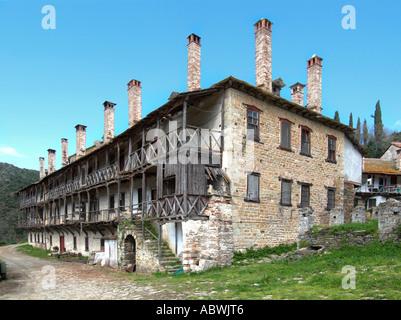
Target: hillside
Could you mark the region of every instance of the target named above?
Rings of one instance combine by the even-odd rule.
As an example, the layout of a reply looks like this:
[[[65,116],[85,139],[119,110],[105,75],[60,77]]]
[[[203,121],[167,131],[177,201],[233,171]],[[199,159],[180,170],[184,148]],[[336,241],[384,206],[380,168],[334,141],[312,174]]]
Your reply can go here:
[[[17,242],[25,239],[25,235],[24,232],[16,228],[18,219],[18,207],[16,191],[38,180],[39,176],[38,171],[18,168],[10,164],[0,162],[0,243],[6,243]]]

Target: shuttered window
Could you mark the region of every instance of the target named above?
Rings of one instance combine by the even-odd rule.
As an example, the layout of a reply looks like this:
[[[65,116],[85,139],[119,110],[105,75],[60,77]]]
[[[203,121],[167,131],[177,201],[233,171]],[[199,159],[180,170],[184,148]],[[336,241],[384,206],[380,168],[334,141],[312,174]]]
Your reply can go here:
[[[303,208],[311,206],[310,205],[310,185],[306,184],[301,184],[301,202],[300,206]]]
[[[281,148],[290,150],[291,148],[291,124],[289,121],[285,120],[281,120],[281,142],[280,146]]]
[[[259,188],[260,178],[260,174],[256,173],[249,173],[247,176],[247,195],[246,200],[248,201],[252,201],[259,202]]]
[[[335,189],[331,188],[328,188],[327,195],[327,209],[330,210],[334,208],[335,208]]]
[[[311,151],[311,131],[306,128],[302,128],[301,131],[301,154],[308,155],[310,155]]]
[[[335,162],[336,160],[336,138],[332,136],[329,136],[328,139],[328,161]]]
[[[255,107],[251,106],[247,106],[247,137],[249,138],[253,137],[254,141],[259,141],[259,123],[260,111]]]
[[[281,180],[281,200],[280,204],[283,205],[291,205],[291,191],[292,181],[288,180]]]

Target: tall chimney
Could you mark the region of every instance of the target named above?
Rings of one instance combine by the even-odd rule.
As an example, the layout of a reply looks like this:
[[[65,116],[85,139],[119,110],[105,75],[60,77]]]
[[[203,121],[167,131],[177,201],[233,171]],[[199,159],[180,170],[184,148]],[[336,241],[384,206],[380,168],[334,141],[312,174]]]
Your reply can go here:
[[[272,92],[272,57],[271,34],[272,32],[271,27],[273,23],[267,19],[263,18],[254,24],[255,28],[255,83],[257,87],[259,87],[268,92]]]
[[[103,102],[104,108],[104,130],[103,141],[106,143],[110,141],[110,140],[114,138],[114,106],[117,104],[107,101]]]
[[[188,42],[187,43],[187,91],[193,91],[201,89],[201,38],[194,34],[192,34],[187,37]]]
[[[307,61],[307,107],[312,110],[321,113],[322,109],[321,101],[322,95],[322,61],[323,59],[315,54],[312,58]]]
[[[39,157],[40,173],[40,180],[44,178],[46,174],[45,171],[45,161],[44,157]]]
[[[305,86],[305,85],[298,82],[296,83],[290,87],[291,89],[291,101],[300,105],[303,106],[304,100],[304,94],[303,90]]]
[[[132,79],[127,85],[128,95],[129,120],[129,127],[131,127],[137,123],[142,118],[141,87],[141,82],[137,80]]]
[[[48,170],[49,174],[53,173],[55,170],[55,155],[56,151],[53,149],[48,149]]]
[[[76,157],[78,158],[85,155],[86,151],[86,126],[78,124],[79,125],[75,126],[76,130]]]
[[[68,139],[64,138],[61,139],[62,149],[62,167],[68,165]]]

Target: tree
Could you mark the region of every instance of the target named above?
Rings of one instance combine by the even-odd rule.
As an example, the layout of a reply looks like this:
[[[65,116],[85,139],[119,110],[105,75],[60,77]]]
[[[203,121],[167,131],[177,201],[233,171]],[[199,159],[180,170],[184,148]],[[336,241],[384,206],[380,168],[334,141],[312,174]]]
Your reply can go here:
[[[356,129],[355,133],[355,137],[359,144],[360,142],[361,144],[361,122],[359,117],[358,117]]]
[[[381,111],[380,100],[377,101],[374,117],[374,132],[376,141],[378,145],[381,145],[382,140],[383,142],[384,134],[384,127],[382,121],[382,115]]]
[[[353,116],[351,111],[349,121],[349,126],[353,128]]]
[[[340,112],[336,111],[334,116],[334,120],[335,120],[339,122],[340,122],[340,118],[339,113]]]
[[[364,119],[363,128],[362,138],[363,140],[363,145],[366,146],[368,142],[369,136],[367,124],[366,119]]]

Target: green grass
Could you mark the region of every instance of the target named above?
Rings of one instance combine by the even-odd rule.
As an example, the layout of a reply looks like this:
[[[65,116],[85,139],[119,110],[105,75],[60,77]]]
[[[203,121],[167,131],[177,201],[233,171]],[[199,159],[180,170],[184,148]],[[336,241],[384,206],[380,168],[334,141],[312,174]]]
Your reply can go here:
[[[51,251],[47,251],[39,248],[35,248],[30,245],[22,245],[17,247],[16,246],[16,250],[21,253],[34,257],[48,259],[56,259],[53,257],[51,257],[46,254],[53,252]]]
[[[383,243],[376,241],[371,244],[361,247],[344,246],[339,249],[334,249],[320,256],[312,256],[292,262],[285,260],[266,263],[248,263],[238,262],[230,267],[217,268],[204,272],[177,275],[173,276],[161,273],[149,275],[126,274],[125,277],[135,282],[142,282],[152,285],[163,285],[172,290],[186,294],[189,299],[269,299],[312,300],[329,299],[333,300],[346,299],[401,299],[401,245],[390,242]],[[356,269],[356,289],[343,289],[342,280],[348,273],[342,273],[343,267],[351,265]]]
[[[378,220],[372,219],[368,219],[367,218],[366,223],[358,223],[354,222],[337,226],[315,226],[311,228],[311,231],[316,233],[317,232],[322,229],[329,229],[334,233],[340,232],[343,231],[347,232],[350,231],[365,231],[369,234],[373,236],[377,236],[378,234]]]

